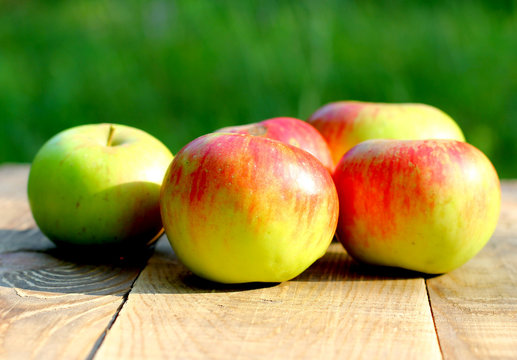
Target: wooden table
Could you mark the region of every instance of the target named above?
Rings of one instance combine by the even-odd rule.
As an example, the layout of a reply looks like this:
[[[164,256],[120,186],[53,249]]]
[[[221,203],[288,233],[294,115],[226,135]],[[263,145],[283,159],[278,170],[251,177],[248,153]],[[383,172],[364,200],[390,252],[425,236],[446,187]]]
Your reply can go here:
[[[345,358],[386,359],[422,359],[517,358],[517,182],[503,181],[503,206],[499,226],[489,244],[470,262],[449,274],[433,277],[425,277],[398,270],[379,270],[360,265],[351,260],[338,243],[333,243],[324,257],[296,279],[281,284],[224,286],[206,282],[194,276],[178,262],[165,237],[161,238],[149,258],[107,264],[64,256],[38,230],[30,213],[26,197],[27,165],[3,165],[0,171],[0,358],[98,359],[163,358],[196,359],[341,359]]]

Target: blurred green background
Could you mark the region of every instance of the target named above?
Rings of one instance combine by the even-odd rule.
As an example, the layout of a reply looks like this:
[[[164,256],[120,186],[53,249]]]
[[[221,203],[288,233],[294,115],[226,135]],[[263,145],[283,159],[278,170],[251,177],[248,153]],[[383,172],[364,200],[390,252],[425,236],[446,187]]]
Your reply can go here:
[[[102,122],[122,123],[138,127],[161,139],[175,153],[191,139],[224,126],[253,122],[276,116],[291,116],[305,119],[316,109],[327,102],[346,99],[394,102],[422,102],[437,106],[452,116],[463,129],[468,140],[487,154],[503,179],[517,176],[517,1],[312,1],[115,0],[36,1],[0,0],[0,162],[29,162],[43,143],[57,132],[78,124]]]

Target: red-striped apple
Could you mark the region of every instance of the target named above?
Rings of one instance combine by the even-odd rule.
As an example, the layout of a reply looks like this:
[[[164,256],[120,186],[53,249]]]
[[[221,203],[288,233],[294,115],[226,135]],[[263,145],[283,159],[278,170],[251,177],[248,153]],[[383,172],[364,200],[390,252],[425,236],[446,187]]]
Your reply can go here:
[[[266,282],[280,282],[294,278],[325,253],[334,235],[338,213],[338,199],[333,181],[328,171],[315,157],[296,147],[265,138],[241,134],[213,133],[198,138],[189,143],[176,156],[165,176],[160,199],[162,219],[167,236],[177,256],[193,273],[210,280],[225,283]]]
[[[334,168],[334,163],[328,146],[322,135],[312,126],[306,122],[292,117],[276,117],[259,122],[247,125],[235,126],[223,128],[216,132],[228,132],[245,134],[264,137],[283,142],[300,148],[312,154],[326,167],[332,172]]]
[[[119,252],[124,252],[132,248],[143,246],[157,236],[162,230],[159,206],[159,195],[163,177],[173,157],[169,150],[157,139],[141,130],[123,125],[93,124],[75,127],[59,133],[46,142],[36,155],[31,167],[28,184],[28,195],[31,208],[35,221],[43,233],[58,245],[73,247],[82,247],[82,251],[97,248]]]
[[[499,179],[492,164],[482,152],[467,143],[451,140],[370,140],[358,144],[345,154],[335,169],[334,178],[340,202],[340,211],[337,236],[351,256],[366,263],[398,267],[434,274],[448,272],[462,265],[482,249],[493,233],[499,217],[501,196]]]
[[[341,101],[328,104],[317,110],[307,121],[317,129],[318,129],[328,143],[335,165],[339,162],[344,153],[360,142],[371,139],[399,139],[406,140],[429,139],[450,139],[464,141],[464,136],[461,130],[454,120],[442,111],[429,105],[405,103],[398,104],[376,103],[353,101]]]

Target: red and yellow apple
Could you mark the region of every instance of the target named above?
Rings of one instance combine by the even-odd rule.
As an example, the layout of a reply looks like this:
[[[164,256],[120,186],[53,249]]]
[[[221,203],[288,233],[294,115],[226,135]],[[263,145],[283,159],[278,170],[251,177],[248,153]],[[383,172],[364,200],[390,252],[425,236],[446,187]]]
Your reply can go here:
[[[300,148],[310,153],[314,156],[326,167],[332,172],[334,168],[334,163],[328,146],[322,135],[312,126],[306,122],[292,117],[276,117],[259,122],[247,125],[235,126],[223,128],[216,132],[230,132],[264,137],[286,143]]]
[[[449,139],[463,141],[465,140],[463,133],[453,119],[442,111],[429,105],[421,104],[404,103],[398,104],[361,102],[357,101],[341,101],[328,104],[317,110],[308,120],[323,136],[328,143],[334,163],[337,164],[341,158],[350,148],[363,141],[371,139],[395,139],[408,140],[431,139]]]
[[[338,213],[338,199],[333,181],[328,171],[315,157],[296,147],[265,138],[241,134],[223,133],[214,133],[197,138],[185,146],[176,156],[165,175],[160,199],[162,219],[167,236],[177,256],[193,273],[210,280],[225,283],[266,282],[281,282],[294,278],[325,253],[334,235]]]
[[[157,236],[162,230],[159,203],[159,195],[164,174],[173,158],[172,154],[160,141],[143,131],[124,125],[94,124],[75,127],[57,134],[44,144],[37,154],[31,166],[28,183],[28,196],[33,216],[40,229],[47,237],[58,245],[88,249],[99,247],[119,252],[144,245]]]
[[[462,265],[480,251],[493,234],[499,217],[501,196],[499,179],[492,164],[482,152],[467,143],[451,140],[370,140],[358,144],[345,154],[335,169],[334,178],[339,197],[340,209],[337,237],[352,257],[365,263],[398,267],[433,274],[448,272]]]

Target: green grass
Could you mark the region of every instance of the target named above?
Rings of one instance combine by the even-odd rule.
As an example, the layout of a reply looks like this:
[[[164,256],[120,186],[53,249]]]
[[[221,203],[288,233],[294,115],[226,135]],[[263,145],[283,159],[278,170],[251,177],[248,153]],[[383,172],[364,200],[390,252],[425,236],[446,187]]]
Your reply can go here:
[[[493,162],[501,177],[517,177],[517,57],[517,2],[439,1],[433,3],[398,1],[386,3],[371,1],[225,1],[165,0],[143,1],[130,0],[22,1],[9,0],[0,4],[0,161],[30,161],[44,141],[59,131],[78,124],[101,122],[123,123],[141,128],[158,137],[175,152],[191,139],[220,127],[257,121],[274,116],[308,117],[316,108],[330,101],[345,99],[398,102],[421,102],[435,105],[450,114],[464,130],[467,140],[485,152]]]

